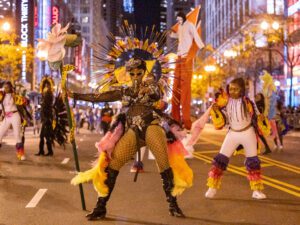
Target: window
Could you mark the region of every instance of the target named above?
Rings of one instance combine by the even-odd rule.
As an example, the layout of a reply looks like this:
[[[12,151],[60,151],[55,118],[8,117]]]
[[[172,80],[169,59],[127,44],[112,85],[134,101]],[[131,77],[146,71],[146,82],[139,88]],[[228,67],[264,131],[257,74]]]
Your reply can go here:
[[[82,32],[85,33],[89,33],[89,27],[85,26],[82,27]]]
[[[89,13],[89,7],[84,7],[81,9],[81,13],[85,14]]]
[[[88,23],[89,21],[89,17],[86,16],[82,18],[82,23]]]

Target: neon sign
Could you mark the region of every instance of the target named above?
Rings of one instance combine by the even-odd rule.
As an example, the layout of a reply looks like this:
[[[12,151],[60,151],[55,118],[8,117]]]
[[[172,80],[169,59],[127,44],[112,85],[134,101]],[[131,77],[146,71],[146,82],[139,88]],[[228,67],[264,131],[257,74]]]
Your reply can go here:
[[[55,24],[59,22],[59,8],[57,6],[53,6],[52,9],[52,24]]]
[[[27,47],[28,45],[29,28],[28,27],[28,0],[22,0],[21,3],[21,36],[20,34],[21,42],[21,46],[23,47]],[[21,77],[23,81],[26,81],[26,52],[24,51],[22,55],[22,62]]]

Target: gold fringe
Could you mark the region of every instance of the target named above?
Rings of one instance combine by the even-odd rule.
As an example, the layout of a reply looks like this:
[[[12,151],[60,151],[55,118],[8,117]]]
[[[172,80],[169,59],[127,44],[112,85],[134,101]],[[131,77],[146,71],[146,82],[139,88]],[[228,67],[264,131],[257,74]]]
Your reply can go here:
[[[250,186],[251,190],[256,191],[258,190],[259,191],[263,190],[264,188],[262,180],[257,180],[259,181],[252,181],[248,182],[250,183]]]
[[[217,179],[211,178],[213,177],[208,177],[207,182],[207,186],[211,188],[219,189],[221,184],[221,178]]]

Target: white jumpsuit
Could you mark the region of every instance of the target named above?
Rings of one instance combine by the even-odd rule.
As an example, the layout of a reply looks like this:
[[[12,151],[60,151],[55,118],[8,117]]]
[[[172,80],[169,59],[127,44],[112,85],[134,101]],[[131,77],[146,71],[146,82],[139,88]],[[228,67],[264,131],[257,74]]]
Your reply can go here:
[[[1,103],[0,106],[3,112],[3,108],[4,106],[4,112],[5,116],[0,126],[0,144],[2,143],[2,139],[5,134],[11,125],[12,125],[14,136],[16,143],[20,143],[22,142],[21,133],[21,118],[17,110],[12,94],[8,93],[4,97],[3,101],[3,105]]]

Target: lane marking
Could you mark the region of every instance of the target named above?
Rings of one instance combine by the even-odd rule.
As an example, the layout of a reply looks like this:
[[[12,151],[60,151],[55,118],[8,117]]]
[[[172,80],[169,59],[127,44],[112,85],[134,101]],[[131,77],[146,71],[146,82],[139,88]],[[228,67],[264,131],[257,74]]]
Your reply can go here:
[[[300,187],[284,182],[278,180],[264,175],[262,175],[262,179],[263,178],[272,182],[277,183],[290,188],[295,190],[300,191]],[[228,166],[236,170],[243,172],[247,174],[247,171],[244,166],[243,168],[230,164]],[[207,159],[212,161],[213,160],[212,158],[208,156],[202,155],[198,153],[201,156]]]
[[[262,162],[266,162],[268,164],[272,164],[277,167],[290,171],[295,173],[300,174],[300,167],[295,166],[290,164],[279,161],[263,156],[259,156]],[[217,146],[221,146],[222,144],[219,142],[211,140],[210,139],[201,137],[200,139],[204,140],[204,141],[208,142]]]
[[[195,151],[198,153],[204,154],[217,153],[220,151],[218,150],[210,150],[208,151]]]
[[[63,164],[67,164],[70,160],[70,158],[66,158],[60,163]]]
[[[300,173],[300,167],[299,167],[289,164],[279,161],[263,156],[260,156],[261,159],[267,160],[277,164],[281,164],[283,166],[289,167],[293,169],[298,170]]]
[[[275,166],[273,164],[263,163],[261,163],[261,167],[266,167]]]
[[[300,187],[283,182],[280,181],[266,176],[262,176],[263,180],[263,183],[267,185],[282,191],[288,193],[297,197],[300,197],[300,193],[299,193],[295,191],[299,191],[300,191]],[[236,166],[229,164],[227,170],[234,173],[247,177],[247,173],[246,169],[242,169]],[[209,163],[209,162],[213,161],[211,160],[213,159],[207,156],[195,153],[194,152],[194,157]],[[296,190],[294,191],[286,188],[286,187]],[[283,186],[287,186],[285,187],[281,187]],[[281,185],[283,185],[282,186],[278,186]]]
[[[39,202],[43,196],[47,191],[49,189],[39,189],[38,191],[28,204],[27,204],[25,208],[35,208],[36,206]]]

